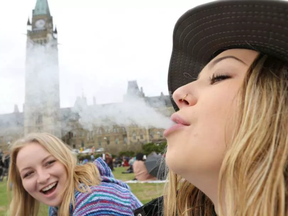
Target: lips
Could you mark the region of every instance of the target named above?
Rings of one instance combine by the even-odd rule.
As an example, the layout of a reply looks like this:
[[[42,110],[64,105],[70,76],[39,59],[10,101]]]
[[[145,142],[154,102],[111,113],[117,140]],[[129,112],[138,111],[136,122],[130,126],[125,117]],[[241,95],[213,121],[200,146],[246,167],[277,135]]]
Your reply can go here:
[[[176,123],[176,124],[164,131],[163,135],[166,137],[173,132],[184,127],[190,126],[191,125],[177,114],[175,113],[171,116],[171,120]]]
[[[171,120],[177,124],[180,124],[185,126],[189,126],[190,124],[180,117],[178,114],[174,113],[171,117]]]
[[[55,187],[55,184],[56,186],[58,182],[53,182],[55,183],[52,183],[48,185],[47,185],[40,190],[41,193],[42,191],[42,193],[47,191],[54,187]]]

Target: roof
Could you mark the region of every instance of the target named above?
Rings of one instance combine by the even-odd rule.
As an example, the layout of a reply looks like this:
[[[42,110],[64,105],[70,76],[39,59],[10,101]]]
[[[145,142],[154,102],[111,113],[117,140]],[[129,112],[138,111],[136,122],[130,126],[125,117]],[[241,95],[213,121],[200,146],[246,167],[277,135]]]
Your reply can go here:
[[[33,11],[33,15],[50,15],[50,12],[48,2],[47,0],[37,0],[35,8]]]

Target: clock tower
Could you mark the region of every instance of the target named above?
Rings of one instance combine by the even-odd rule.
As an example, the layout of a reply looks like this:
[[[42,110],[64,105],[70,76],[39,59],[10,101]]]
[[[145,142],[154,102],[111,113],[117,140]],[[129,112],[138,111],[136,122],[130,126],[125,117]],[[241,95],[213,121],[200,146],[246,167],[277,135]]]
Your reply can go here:
[[[53,23],[53,18],[50,13],[49,6],[47,0],[37,0],[35,8],[32,15],[32,20],[28,19],[27,26],[26,66],[25,81],[25,94],[24,117],[24,132],[25,134],[33,132],[48,132],[53,134],[60,138],[61,138],[60,102],[59,87],[58,49],[57,44],[57,30]]]

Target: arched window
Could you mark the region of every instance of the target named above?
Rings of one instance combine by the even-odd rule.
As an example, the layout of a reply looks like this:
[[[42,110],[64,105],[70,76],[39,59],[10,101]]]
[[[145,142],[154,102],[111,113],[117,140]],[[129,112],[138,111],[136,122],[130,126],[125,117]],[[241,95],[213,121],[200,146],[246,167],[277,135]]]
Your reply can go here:
[[[134,130],[132,136],[134,141],[135,139],[136,141],[136,134]]]

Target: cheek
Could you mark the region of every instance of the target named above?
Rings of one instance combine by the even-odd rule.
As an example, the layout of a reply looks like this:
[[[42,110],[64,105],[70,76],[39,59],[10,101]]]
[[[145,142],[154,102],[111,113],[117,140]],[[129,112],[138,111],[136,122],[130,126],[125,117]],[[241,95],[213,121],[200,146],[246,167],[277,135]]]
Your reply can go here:
[[[193,117],[193,123],[187,129],[175,133],[168,138],[167,159],[166,157],[167,164],[173,171],[184,176],[188,173],[193,173],[199,175],[203,175],[203,173],[209,173],[214,174],[219,172],[225,153],[226,145],[228,142],[226,135],[231,136],[229,130],[231,130],[230,119],[231,115],[230,111],[214,103],[214,107],[208,106],[201,106],[202,110],[195,110],[196,117]]]
[[[57,174],[59,177],[60,178],[64,181],[66,181],[67,177],[67,172],[65,168],[62,164],[58,164],[57,169],[55,170]]]
[[[197,131],[201,137],[199,137],[199,141],[203,140],[202,144],[208,147],[217,152],[216,148],[220,148],[224,152],[228,144],[229,145],[235,125],[234,123],[236,112],[235,113],[236,104],[231,104],[230,102],[230,106],[225,107],[217,105],[213,106],[212,112],[208,113],[209,109],[205,114],[205,109],[202,115],[198,117],[202,118],[197,126]]]
[[[31,193],[35,192],[35,184],[34,184],[32,179],[28,179],[30,180],[24,180],[22,183],[24,189],[30,194],[33,194]]]

